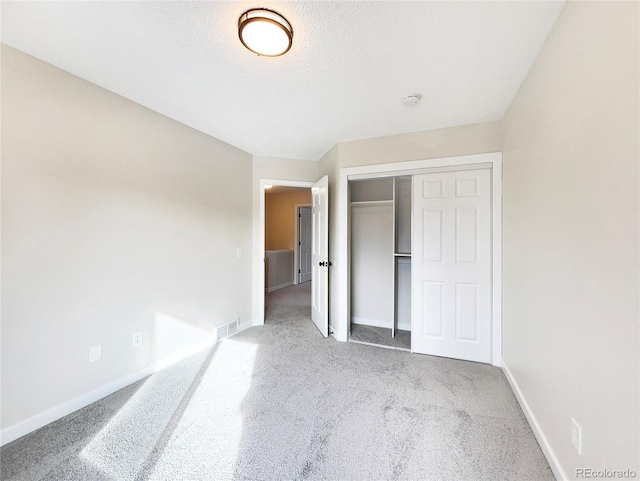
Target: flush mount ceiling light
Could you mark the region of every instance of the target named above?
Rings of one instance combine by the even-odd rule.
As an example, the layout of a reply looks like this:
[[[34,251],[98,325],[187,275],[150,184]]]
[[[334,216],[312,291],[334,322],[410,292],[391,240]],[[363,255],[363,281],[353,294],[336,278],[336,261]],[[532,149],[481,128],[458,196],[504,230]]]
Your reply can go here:
[[[256,8],[244,12],[240,17],[238,23],[238,32],[240,40],[245,47],[256,54],[263,56],[274,57],[282,55],[288,51],[292,45],[293,31],[290,23],[282,16],[274,11],[262,8]]]

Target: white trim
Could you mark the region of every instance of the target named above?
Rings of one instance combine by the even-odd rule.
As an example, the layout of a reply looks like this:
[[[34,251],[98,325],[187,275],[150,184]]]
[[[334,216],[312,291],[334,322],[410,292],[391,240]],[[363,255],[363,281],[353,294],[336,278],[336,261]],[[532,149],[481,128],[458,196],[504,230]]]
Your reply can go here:
[[[350,272],[349,244],[350,240],[349,217],[349,178],[356,178],[406,175],[429,169],[440,169],[444,167],[455,167],[469,165],[477,167],[477,164],[491,163],[492,167],[492,217],[493,221],[492,236],[492,253],[494,262],[492,276],[493,305],[492,310],[492,365],[501,366],[501,270],[502,248],[502,152],[490,153],[382,164],[345,168],[340,169],[338,184],[337,214],[338,246],[336,265],[338,272],[337,306],[339,314],[334,327],[337,331],[336,339],[346,341],[349,330],[350,308]]]
[[[483,163],[471,164],[464,164],[455,166],[429,167],[428,173],[451,172],[460,171],[488,169],[492,167],[492,163],[488,162]],[[359,180],[376,179],[392,177],[396,177],[398,176],[397,172],[388,172],[383,172],[375,173],[353,174],[349,174],[349,180]],[[403,169],[401,176],[410,176],[416,174],[422,174],[427,173],[424,168],[418,168],[414,169]]]
[[[254,319],[252,319],[239,324],[238,328],[238,332],[241,332],[254,326],[258,325],[257,321]]]
[[[257,293],[258,317],[255,325],[264,325],[265,305],[265,205],[265,191],[264,186],[269,184],[273,185],[293,187],[311,188],[315,182],[285,180],[267,179],[259,179],[259,208],[258,243],[258,250],[261,254],[253,262],[263,263],[260,269],[260,275],[254,277],[253,282],[253,290]]]
[[[288,281],[288,282],[278,285],[267,288],[267,292],[269,293],[291,286],[295,284],[293,281]]]
[[[492,364],[497,367],[500,367],[502,363],[502,338],[501,334],[502,318],[502,312],[501,308],[502,304],[502,245],[502,155],[493,162],[492,175],[492,334]]]
[[[215,337],[211,337],[203,341],[172,354],[139,371],[115,380],[32,417],[7,428],[0,433],[0,445],[4,445],[76,411],[85,407],[123,388],[159,371],[215,344]]]
[[[7,444],[76,411],[104,398],[109,395],[184,359],[210,347],[217,343],[214,336],[187,347],[161,359],[141,370],[113,381],[61,404],[5,429],[0,432],[0,446]],[[256,320],[250,320],[238,325],[238,333],[256,325]]]
[[[566,480],[570,479],[562,468],[561,464],[559,460],[543,432],[533,412],[527,402],[518,384],[503,359],[502,364],[502,369],[506,378],[510,385],[530,426],[537,441],[541,448],[554,475],[557,480]]]
[[[381,348],[392,350],[396,350],[411,353],[410,349],[403,348],[394,346],[389,346],[381,344],[377,344],[368,342],[349,339],[349,341],[347,342],[358,344]]]
[[[0,445],[4,445],[78,410],[152,374],[152,367],[150,366],[142,370],[109,383],[89,392],[16,424],[5,429],[0,434]]]

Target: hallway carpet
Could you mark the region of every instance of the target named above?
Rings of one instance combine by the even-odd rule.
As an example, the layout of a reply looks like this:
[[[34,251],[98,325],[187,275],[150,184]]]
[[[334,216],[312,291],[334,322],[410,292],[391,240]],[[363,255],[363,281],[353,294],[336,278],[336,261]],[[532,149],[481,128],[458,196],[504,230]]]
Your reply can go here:
[[[308,319],[272,319],[264,327],[254,327],[218,343],[214,348],[183,361],[1,448],[2,480],[115,480],[272,480],[295,479],[366,480],[554,480],[550,469],[500,369],[490,366],[324,339]]]
[[[265,313],[265,322],[272,324],[298,320],[303,321],[307,319],[311,322],[311,282],[306,282],[268,293],[265,297],[266,306]]]

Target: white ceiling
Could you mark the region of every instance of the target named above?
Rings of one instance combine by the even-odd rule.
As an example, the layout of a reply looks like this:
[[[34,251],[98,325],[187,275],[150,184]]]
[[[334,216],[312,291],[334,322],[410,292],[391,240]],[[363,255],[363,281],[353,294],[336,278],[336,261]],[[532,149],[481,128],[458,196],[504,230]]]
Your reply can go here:
[[[267,2],[2,2],[2,42],[255,155],[317,160],[337,142],[501,119],[542,46],[564,2],[433,2],[421,1],[335,2],[321,1]],[[244,10],[258,6],[276,9],[292,23],[294,30],[293,48],[285,56],[276,58],[259,57],[245,49],[237,38],[237,19]],[[400,99],[415,91],[425,96],[416,107],[405,107]]]

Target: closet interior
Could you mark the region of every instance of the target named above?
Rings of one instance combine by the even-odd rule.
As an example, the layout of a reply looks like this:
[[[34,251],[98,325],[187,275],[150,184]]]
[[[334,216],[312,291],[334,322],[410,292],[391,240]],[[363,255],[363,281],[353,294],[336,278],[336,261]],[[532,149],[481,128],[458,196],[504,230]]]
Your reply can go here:
[[[350,181],[351,269],[351,341],[379,345],[392,348],[411,350],[411,262],[412,176],[399,176]]]

